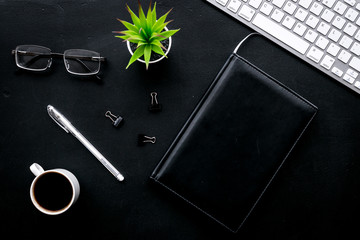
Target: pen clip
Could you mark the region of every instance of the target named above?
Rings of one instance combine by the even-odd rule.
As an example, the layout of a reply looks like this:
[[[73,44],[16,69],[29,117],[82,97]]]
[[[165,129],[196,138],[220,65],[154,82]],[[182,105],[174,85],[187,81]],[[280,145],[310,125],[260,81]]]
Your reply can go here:
[[[49,105],[48,104],[47,109],[49,115],[55,122],[57,124],[67,133],[69,133],[69,131],[65,126],[60,120],[61,116],[54,111],[56,111],[53,106]]]

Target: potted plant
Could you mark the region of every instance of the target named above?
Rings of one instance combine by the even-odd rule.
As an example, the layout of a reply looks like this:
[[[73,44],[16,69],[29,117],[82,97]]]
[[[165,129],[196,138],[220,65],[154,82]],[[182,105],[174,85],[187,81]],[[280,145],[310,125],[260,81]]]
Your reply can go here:
[[[127,4],[127,9],[130,14],[132,20],[132,24],[126,21],[118,19],[126,28],[128,30],[122,31],[114,31],[113,33],[123,34],[114,36],[122,39],[127,42],[128,48],[129,51],[132,55],[126,69],[134,62],[137,60],[146,63],[146,69],[148,69],[150,63],[157,62],[166,57],[170,49],[172,41],[171,36],[181,29],[169,30],[166,27],[170,21],[165,22],[167,15],[170,13],[171,9],[165,14],[158,19],[157,20],[156,7],[156,2],[151,10],[151,1],[146,17],[139,1],[139,16],[136,16]]]

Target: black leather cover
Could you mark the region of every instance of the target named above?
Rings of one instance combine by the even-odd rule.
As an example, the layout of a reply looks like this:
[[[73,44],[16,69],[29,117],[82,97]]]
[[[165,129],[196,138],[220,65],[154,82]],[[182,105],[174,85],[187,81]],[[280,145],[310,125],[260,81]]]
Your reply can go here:
[[[289,154],[292,149],[317,112],[317,107],[248,62],[236,54],[232,54],[227,61],[201,100],[150,177],[230,230],[236,232],[244,222]]]

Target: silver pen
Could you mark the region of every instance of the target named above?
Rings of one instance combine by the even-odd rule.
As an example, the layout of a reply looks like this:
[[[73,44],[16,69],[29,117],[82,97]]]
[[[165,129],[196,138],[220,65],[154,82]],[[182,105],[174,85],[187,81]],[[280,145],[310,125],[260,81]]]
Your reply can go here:
[[[121,181],[125,180],[122,174],[102,155],[83,135],[72,125],[68,119],[52,106],[48,104],[47,109],[48,113],[51,118],[63,129],[68,133],[70,133],[82,143],[100,162],[115,176],[117,180]]]

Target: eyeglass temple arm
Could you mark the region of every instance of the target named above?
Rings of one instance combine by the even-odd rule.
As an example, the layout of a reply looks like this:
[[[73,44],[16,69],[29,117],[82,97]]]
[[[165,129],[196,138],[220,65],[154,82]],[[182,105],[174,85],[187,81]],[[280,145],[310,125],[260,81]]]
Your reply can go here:
[[[74,57],[74,60],[80,63],[84,68],[90,72],[91,72],[91,69],[83,62],[78,58]],[[95,77],[99,80],[101,80],[101,79],[96,73]]]

